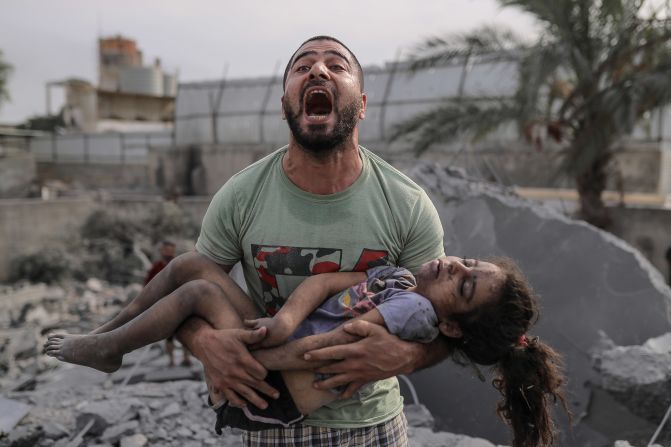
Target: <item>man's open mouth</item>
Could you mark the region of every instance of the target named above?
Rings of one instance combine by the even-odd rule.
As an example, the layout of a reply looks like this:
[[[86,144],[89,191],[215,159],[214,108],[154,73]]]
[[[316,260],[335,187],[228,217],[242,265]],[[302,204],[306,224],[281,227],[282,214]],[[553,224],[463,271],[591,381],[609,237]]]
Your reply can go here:
[[[332,96],[325,88],[320,87],[316,87],[308,90],[305,95],[304,100],[304,107],[305,113],[310,120],[311,121],[321,121],[326,119],[333,109]]]

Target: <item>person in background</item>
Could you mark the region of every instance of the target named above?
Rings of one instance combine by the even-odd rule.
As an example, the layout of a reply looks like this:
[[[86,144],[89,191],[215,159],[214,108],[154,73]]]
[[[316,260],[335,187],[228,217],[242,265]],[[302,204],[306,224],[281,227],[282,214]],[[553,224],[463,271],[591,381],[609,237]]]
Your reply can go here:
[[[153,263],[145,276],[144,285],[147,285],[159,272],[165,268],[168,264],[176,255],[176,246],[174,242],[167,240],[162,241],[159,251],[160,258]],[[169,357],[169,366],[174,366],[174,351],[175,347],[174,340],[174,336],[171,336],[166,339],[165,350]],[[190,354],[187,349],[183,346],[183,359],[181,365],[184,366],[191,366]]]

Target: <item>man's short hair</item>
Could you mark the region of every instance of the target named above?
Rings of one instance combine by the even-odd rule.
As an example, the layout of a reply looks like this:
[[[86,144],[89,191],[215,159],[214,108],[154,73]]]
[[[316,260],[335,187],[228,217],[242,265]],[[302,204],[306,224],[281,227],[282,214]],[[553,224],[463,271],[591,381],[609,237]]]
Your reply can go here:
[[[173,241],[169,240],[163,240],[161,243],[162,246],[171,246],[175,247],[176,245]]]
[[[357,72],[361,93],[364,89],[364,80],[363,71],[361,66],[357,58],[353,52],[343,43],[339,40],[331,36],[322,35],[312,37],[301,43],[297,49],[292,55],[289,60],[284,72],[283,81],[283,91],[285,90],[287,77],[292,65],[294,57],[295,57],[301,47],[307,43],[313,41],[322,40],[326,40],[335,42],[345,48],[353,60]]]

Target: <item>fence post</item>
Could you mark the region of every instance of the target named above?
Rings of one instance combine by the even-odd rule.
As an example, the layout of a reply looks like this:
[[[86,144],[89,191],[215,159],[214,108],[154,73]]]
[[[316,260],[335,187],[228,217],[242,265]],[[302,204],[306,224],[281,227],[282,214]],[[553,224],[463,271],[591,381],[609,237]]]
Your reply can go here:
[[[385,127],[386,111],[388,103],[388,99],[391,93],[393,82],[400,64],[399,62],[401,54],[400,48],[398,48],[393,63],[391,67],[383,95],[380,105],[380,109],[379,128],[380,137],[383,141],[385,138]]]
[[[89,156],[89,136],[86,132],[84,135],[83,133],[84,149],[84,163],[88,165],[90,161]]]
[[[259,135],[259,143],[265,143],[264,132],[264,124],[265,116],[267,112],[267,108],[271,97],[272,90],[277,78],[277,73],[281,66],[281,61],[278,60],[274,68],[273,73],[267,85],[266,90],[264,96],[262,100],[261,108],[259,112],[259,125],[258,129]]]
[[[122,165],[125,165],[126,160],[126,156],[125,152],[126,148],[125,143],[125,138],[123,133],[119,133],[120,143],[121,148],[120,161]]]
[[[57,144],[56,137],[55,133],[52,132],[51,134],[52,148],[52,161],[55,162],[58,160],[57,151]]]

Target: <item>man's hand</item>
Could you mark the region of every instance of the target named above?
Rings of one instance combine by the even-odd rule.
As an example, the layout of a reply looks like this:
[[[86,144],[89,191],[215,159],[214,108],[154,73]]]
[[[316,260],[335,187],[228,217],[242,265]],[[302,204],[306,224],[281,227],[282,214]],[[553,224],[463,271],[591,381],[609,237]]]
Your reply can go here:
[[[279,393],[264,381],[267,373],[266,369],[250,355],[247,346],[258,343],[265,337],[267,328],[261,328],[253,331],[241,329],[217,330],[212,329],[204,331],[200,339],[197,356],[203,364],[208,385],[223,393],[226,398],[232,406],[243,407],[249,402],[260,408],[267,408],[267,403],[257,392],[263,393],[274,398],[278,397]]]
[[[423,355],[421,345],[404,341],[391,334],[382,326],[365,321],[358,320],[344,325],[344,330],[349,334],[363,337],[360,341],[345,345],[338,345],[310,351],[305,354],[305,359],[311,361],[340,360],[329,365],[317,369],[318,372],[334,374],[334,376],[314,384],[315,388],[322,389],[329,389],[339,386],[348,385],[341,398],[350,398],[360,387],[369,382],[412,372],[417,361]]]

